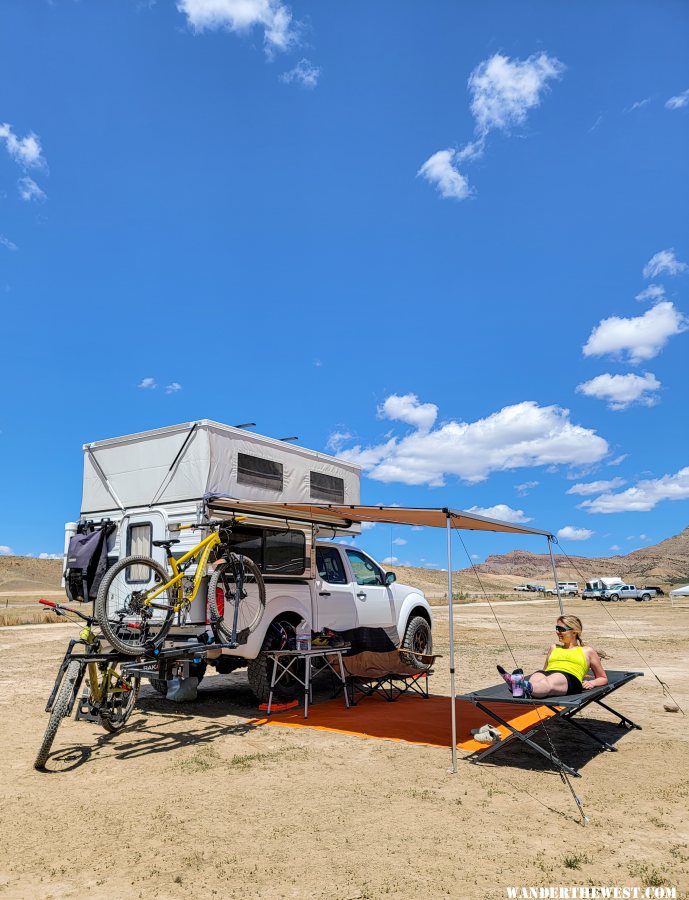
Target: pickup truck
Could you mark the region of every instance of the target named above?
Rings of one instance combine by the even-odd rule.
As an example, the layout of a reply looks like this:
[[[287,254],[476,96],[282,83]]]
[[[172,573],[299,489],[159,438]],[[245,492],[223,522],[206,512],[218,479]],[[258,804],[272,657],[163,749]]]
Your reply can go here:
[[[556,588],[547,588],[545,591],[546,596],[557,596],[559,591],[560,596],[573,597],[578,595],[578,585],[574,582],[559,582]]]
[[[358,547],[319,541],[315,545],[316,575],[296,581],[266,578],[266,609],[257,629],[249,637],[247,643],[235,650],[223,650],[219,656],[208,661],[222,674],[247,666],[249,685],[259,701],[267,701],[272,671],[272,660],[267,651],[281,648],[285,633],[289,633],[304,619],[315,633],[326,628],[340,633],[360,628],[378,630],[367,634],[390,640],[389,646],[399,646],[420,653],[432,653],[432,617],[430,605],[420,590],[397,582],[394,573],[385,571],[376,561]],[[275,694],[282,700],[290,700],[296,696],[299,684],[283,680],[276,687]]]
[[[656,591],[648,588],[638,588],[634,585],[625,584],[621,584],[609,588],[600,592],[600,599],[615,602],[621,600],[634,599],[638,601],[649,601],[656,595]]]
[[[539,584],[531,583],[526,583],[526,584],[515,586],[512,590],[523,592],[545,592],[545,586]]]

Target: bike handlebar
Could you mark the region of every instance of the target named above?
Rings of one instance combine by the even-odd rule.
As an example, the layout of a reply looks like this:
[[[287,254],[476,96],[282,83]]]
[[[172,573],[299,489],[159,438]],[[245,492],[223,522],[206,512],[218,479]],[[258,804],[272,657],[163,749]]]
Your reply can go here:
[[[91,617],[87,616],[75,609],[54,602],[43,598],[40,598],[38,602],[43,605],[55,610],[58,615],[69,613],[73,614],[88,622],[93,621]]]

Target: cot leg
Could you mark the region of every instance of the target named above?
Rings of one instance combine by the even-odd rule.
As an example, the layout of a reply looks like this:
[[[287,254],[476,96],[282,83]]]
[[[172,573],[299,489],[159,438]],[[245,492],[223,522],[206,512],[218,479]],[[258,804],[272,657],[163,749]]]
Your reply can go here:
[[[267,708],[267,715],[269,716],[271,713],[273,695],[276,678],[277,662],[277,658],[273,656],[273,667],[272,671],[270,688],[269,697]]]

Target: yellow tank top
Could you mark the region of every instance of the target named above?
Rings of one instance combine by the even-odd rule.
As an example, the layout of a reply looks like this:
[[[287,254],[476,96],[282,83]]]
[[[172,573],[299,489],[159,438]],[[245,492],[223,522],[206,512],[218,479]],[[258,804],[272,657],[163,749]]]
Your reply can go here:
[[[574,676],[582,682],[589,668],[589,665],[582,647],[578,645],[572,648],[555,647],[551,652],[548,659],[545,670],[546,672],[555,670],[568,673]]]

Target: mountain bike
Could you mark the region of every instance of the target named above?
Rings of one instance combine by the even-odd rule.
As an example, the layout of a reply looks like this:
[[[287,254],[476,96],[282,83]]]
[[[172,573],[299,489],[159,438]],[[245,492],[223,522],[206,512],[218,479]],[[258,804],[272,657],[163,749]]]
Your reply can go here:
[[[121,669],[117,653],[101,653],[101,640],[92,628],[95,618],[52,601],[42,599],[38,602],[50,608],[59,616],[77,616],[86,623],[77,639],[70,640],[46,707],[50,717],[40,748],[34,762],[34,768],[43,770],[61,721],[72,713],[85,673],[88,680],[77,707],[76,718],[97,722],[108,732],[117,732],[124,726],[136,704],[140,686],[140,678],[126,675]],[[86,652],[78,654],[72,653],[76,645],[83,645]]]
[[[171,577],[161,565],[150,557],[135,555],[123,558],[108,570],[100,586],[96,602],[96,616],[104,635],[114,648],[125,654],[136,655],[159,652],[176,617],[182,623],[202,584],[212,553],[214,558],[208,593],[211,626],[218,641],[233,649],[245,642],[262,618],[265,607],[265,585],[259,568],[251,558],[230,552],[229,537],[235,520],[212,520],[207,523],[170,527],[171,531],[210,527],[211,533],[190,550],[177,559],[170,548],[180,539],[157,540],[152,542],[155,547],[165,547]],[[195,562],[196,568],[193,579],[184,574]]]

